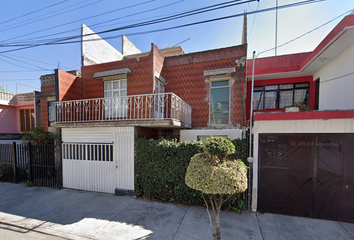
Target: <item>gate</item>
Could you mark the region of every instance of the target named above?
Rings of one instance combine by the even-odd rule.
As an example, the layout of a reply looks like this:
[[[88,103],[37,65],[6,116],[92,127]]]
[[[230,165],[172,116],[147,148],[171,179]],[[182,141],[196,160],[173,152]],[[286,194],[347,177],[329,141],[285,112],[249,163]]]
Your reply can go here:
[[[299,216],[354,222],[354,177],[352,173],[354,172],[354,134],[260,134],[259,143],[260,168],[259,169],[259,191],[258,210],[260,211]]]
[[[134,190],[134,128],[130,127],[101,127],[99,128],[81,128],[63,129],[62,133],[63,139],[62,149],[63,167],[63,187],[97,192],[114,193],[116,188],[128,190]]]
[[[14,142],[11,144],[0,144],[0,181],[19,183],[28,183],[30,182],[37,186],[54,187],[60,186],[56,178],[55,160],[54,151],[54,144],[33,144],[29,143],[25,144],[17,144]]]

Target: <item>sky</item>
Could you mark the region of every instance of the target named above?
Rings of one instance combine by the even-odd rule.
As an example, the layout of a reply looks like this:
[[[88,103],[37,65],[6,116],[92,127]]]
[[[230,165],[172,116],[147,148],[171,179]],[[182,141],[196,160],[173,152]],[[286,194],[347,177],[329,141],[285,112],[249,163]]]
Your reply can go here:
[[[248,12],[248,48],[247,59],[252,58],[252,52],[256,51],[258,58],[275,55],[275,38],[278,46],[276,53],[278,55],[312,51],[345,15],[349,14],[354,8],[354,0],[308,0],[309,4],[284,8],[280,6],[303,2],[306,0],[262,0],[258,1],[244,0],[233,1],[229,0],[135,0],[131,1],[121,0],[37,0],[33,1],[23,0],[2,1],[0,11],[0,87],[4,87],[7,92],[14,93],[32,92],[40,89],[40,76],[53,73],[56,68],[66,71],[81,68],[81,45],[79,41],[82,22],[96,32],[119,28],[138,23],[145,23],[152,20],[227,2],[226,7],[160,23],[109,32],[99,35],[121,52],[121,34],[125,35],[143,52],[150,51],[152,41],[159,48],[178,45],[182,46],[186,53],[222,48],[241,44],[243,19],[242,13]],[[147,31],[157,30],[224,17],[224,19],[163,31],[147,33]],[[72,43],[58,44],[44,44],[56,42],[65,38],[70,38]],[[274,8],[278,2],[279,10],[260,11],[265,9]],[[303,38],[295,39],[307,33]],[[237,16],[225,18],[233,15]]]

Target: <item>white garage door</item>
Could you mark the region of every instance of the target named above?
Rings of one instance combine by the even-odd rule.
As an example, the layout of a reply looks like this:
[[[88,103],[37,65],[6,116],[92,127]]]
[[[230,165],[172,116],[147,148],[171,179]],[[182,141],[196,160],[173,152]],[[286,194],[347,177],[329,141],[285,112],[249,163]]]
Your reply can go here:
[[[63,187],[83,190],[110,193],[114,193],[116,188],[130,190],[134,190],[134,127],[97,127],[95,128],[71,128],[63,129],[62,132],[63,183]]]

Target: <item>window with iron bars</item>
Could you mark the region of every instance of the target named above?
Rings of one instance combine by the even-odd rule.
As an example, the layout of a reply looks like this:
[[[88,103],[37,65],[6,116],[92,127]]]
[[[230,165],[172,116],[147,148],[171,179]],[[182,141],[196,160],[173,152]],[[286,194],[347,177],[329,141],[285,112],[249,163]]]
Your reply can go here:
[[[256,110],[281,109],[289,106],[302,105],[307,107],[309,104],[309,83],[296,83],[294,84],[289,84],[269,85],[265,87],[261,86],[254,87],[253,98],[253,109]]]

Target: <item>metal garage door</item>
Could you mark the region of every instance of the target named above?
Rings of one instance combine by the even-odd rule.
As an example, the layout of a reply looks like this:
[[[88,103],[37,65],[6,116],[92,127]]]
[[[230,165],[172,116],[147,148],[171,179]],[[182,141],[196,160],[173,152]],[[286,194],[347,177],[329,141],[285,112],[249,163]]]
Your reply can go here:
[[[354,169],[354,134],[260,134],[259,147],[260,164],[259,173],[259,189],[258,210],[260,211],[292,215],[337,220],[341,221],[354,222],[354,179],[353,175]]]
[[[130,190],[134,190],[134,128],[130,127],[100,127],[96,128],[73,128],[63,129],[62,134],[63,182],[63,187],[83,190],[110,193],[114,193],[116,188]]]

